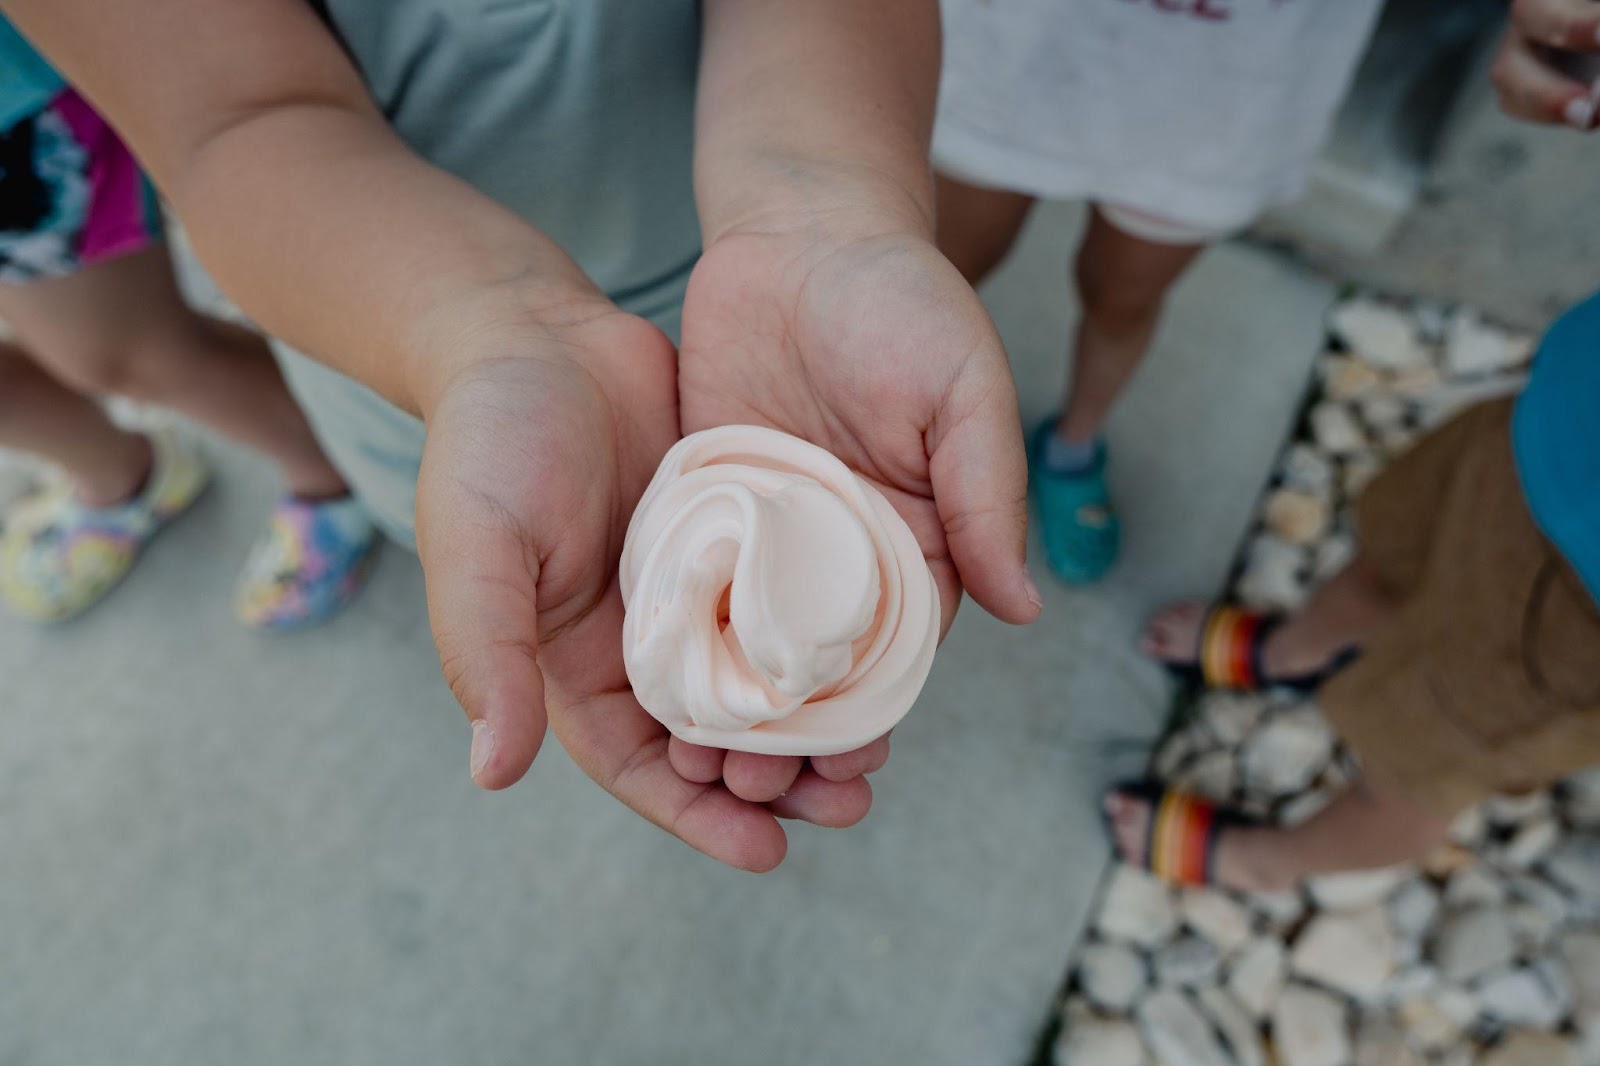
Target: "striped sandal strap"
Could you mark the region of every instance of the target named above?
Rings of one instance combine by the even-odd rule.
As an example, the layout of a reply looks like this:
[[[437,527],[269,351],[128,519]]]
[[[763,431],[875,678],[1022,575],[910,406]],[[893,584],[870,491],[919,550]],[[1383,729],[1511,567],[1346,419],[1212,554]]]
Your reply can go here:
[[[1145,860],[1146,868],[1159,878],[1177,885],[1203,886],[1213,884],[1213,860],[1220,829],[1237,821],[1214,803],[1189,793],[1168,789],[1152,800],[1151,815]]]
[[[1209,687],[1248,691],[1260,688],[1262,684],[1260,656],[1265,639],[1281,620],[1276,617],[1227,605],[1216,605],[1207,613],[1199,645],[1198,664],[1203,681]]]

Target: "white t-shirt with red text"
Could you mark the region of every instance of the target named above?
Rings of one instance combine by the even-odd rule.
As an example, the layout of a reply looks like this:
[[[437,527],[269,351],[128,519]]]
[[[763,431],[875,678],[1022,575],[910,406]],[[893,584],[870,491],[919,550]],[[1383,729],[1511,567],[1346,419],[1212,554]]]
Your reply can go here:
[[[934,141],[934,161],[941,171],[972,184],[1010,189],[1048,198],[1086,198],[1221,232],[1245,226],[1270,205],[1299,195],[1370,32],[1382,0],[943,0],[945,64]]]

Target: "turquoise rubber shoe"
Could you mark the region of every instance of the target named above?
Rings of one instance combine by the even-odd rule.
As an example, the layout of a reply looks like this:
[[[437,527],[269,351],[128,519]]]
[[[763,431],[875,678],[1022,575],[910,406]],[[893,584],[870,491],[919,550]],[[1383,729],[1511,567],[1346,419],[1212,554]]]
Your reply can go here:
[[[1106,449],[1099,443],[1093,464],[1083,472],[1061,473],[1046,468],[1045,447],[1058,419],[1054,414],[1039,425],[1032,436],[1029,449],[1030,492],[1036,508],[1048,566],[1057,577],[1067,584],[1090,584],[1100,579],[1116,560],[1120,543],[1120,525],[1113,511],[1105,477]]]

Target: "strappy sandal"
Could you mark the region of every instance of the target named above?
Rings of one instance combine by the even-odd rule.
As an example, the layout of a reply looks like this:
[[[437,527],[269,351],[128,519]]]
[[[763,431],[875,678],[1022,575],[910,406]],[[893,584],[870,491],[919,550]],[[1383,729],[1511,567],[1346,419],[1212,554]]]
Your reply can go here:
[[[1325,666],[1303,674],[1288,676],[1268,676],[1262,668],[1262,652],[1269,636],[1287,621],[1285,616],[1254,611],[1225,604],[1213,604],[1203,618],[1197,657],[1191,662],[1157,659],[1180,682],[1213,688],[1250,692],[1273,688],[1284,688],[1307,694],[1313,692],[1326,680],[1349,664],[1359,654],[1359,647],[1351,646],[1338,653]]]
[[[1200,796],[1168,787],[1160,782],[1146,780],[1126,783],[1112,788],[1111,793],[1144,800],[1149,804],[1150,815],[1142,858],[1142,868],[1171,884],[1187,886],[1214,886],[1214,859],[1218,841],[1224,828],[1257,828],[1261,823],[1231,809],[1224,808]],[[1107,830],[1111,830],[1110,819],[1107,815]]]

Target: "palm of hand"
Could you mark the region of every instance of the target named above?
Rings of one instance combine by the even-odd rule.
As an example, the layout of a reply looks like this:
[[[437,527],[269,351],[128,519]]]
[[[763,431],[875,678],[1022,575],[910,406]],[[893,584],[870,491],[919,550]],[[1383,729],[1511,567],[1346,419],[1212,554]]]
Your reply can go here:
[[[558,342],[534,333],[503,358],[476,362],[450,385],[432,413],[417,497],[418,547],[426,577],[430,617],[445,676],[476,727],[494,738],[484,759],[475,743],[473,776],[487,788],[505,787],[527,772],[548,724],[586,773],[636,811],[709,855],[742,869],[768,869],[780,862],[787,846],[776,817],[797,817],[826,824],[849,824],[864,815],[871,796],[859,774],[881,760],[881,748],[819,762],[804,775],[766,757],[712,752],[675,741],[634,699],[622,663],[618,555],[634,505],[678,430],[673,347],[653,326],[617,311],[565,331]]]
[[[776,427],[825,447],[882,489],[916,534],[940,587],[945,628],[951,624],[964,581],[985,606],[1011,621],[1027,620],[1034,613],[1020,584],[1025,481],[1013,383],[998,338],[977,297],[952,266],[927,241],[901,236],[864,239],[829,248],[790,234],[740,234],[719,240],[698,264],[686,298],[680,367],[681,415],[685,432],[733,422]]]

